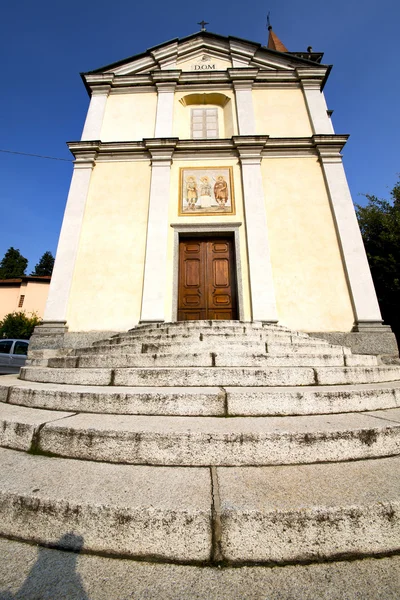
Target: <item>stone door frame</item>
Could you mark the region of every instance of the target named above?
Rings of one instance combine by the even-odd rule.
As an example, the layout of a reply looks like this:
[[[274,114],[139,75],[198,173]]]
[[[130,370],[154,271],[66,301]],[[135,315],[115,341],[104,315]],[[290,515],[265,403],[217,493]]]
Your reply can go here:
[[[173,286],[172,309],[171,321],[176,323],[178,315],[178,297],[179,275],[179,239],[185,237],[203,237],[212,236],[219,233],[223,236],[227,234],[232,236],[235,256],[235,262],[234,266],[235,270],[237,291],[237,312],[239,320],[244,320],[243,288],[241,260],[240,255],[240,243],[239,228],[243,222],[232,222],[230,223],[208,224],[207,223],[199,224],[186,223],[170,224],[174,231],[173,260]]]

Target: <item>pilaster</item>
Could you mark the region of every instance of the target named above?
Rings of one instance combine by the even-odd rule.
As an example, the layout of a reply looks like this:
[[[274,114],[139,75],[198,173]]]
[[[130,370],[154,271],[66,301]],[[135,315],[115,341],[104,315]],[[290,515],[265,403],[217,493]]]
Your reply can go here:
[[[244,138],[240,136],[233,138],[241,161],[245,215],[246,215],[246,228],[252,313],[253,321],[277,322],[278,320],[268,237],[268,228],[261,169],[261,153],[268,138],[267,136],[257,136]]]
[[[256,133],[255,117],[252,92],[254,80],[258,74],[258,69],[229,69],[229,73],[235,92],[237,115],[239,135],[255,135]]]
[[[51,327],[64,326],[66,321],[68,301],[79,244],[84,212],[92,173],[97,153],[93,151],[87,151],[80,154],[76,159],[62,225],[48,297],[44,314],[44,325],[48,322],[52,322]]]
[[[101,140],[101,129],[103,121],[107,99],[111,89],[111,84],[106,85],[100,85],[93,88],[91,98],[87,115],[81,138],[81,140]]]
[[[314,134],[334,134],[333,125],[328,112],[324,94],[320,87],[323,85],[322,73],[319,71],[315,73],[307,69],[297,69],[297,74],[300,80],[312,128]]]
[[[343,141],[337,136],[320,136],[314,135],[313,139],[316,145],[323,171],[329,196],[346,273],[355,315],[355,330],[381,327],[382,319],[378,302],[368,262],[345,173],[340,152],[347,136],[340,136],[345,140]]]
[[[172,162],[172,155],[178,139],[171,138],[166,140],[144,140],[151,157],[152,170],[151,177],[145,260],[141,317],[140,322],[163,322],[165,318],[165,304],[167,257],[168,219],[170,187],[170,170]]]
[[[171,73],[158,73],[153,76],[153,80],[156,86],[158,96],[157,101],[156,120],[154,138],[160,138],[171,137],[173,130],[173,116],[174,96],[175,90],[179,77],[180,71],[174,71]]]

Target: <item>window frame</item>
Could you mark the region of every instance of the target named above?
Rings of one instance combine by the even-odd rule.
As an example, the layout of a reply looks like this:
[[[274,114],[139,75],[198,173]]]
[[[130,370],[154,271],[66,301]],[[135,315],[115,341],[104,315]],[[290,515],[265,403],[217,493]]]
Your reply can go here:
[[[207,106],[202,107],[196,106],[191,107],[190,120],[190,127],[191,139],[197,140],[204,139],[219,139],[219,126],[218,111],[218,107],[211,106],[207,107]],[[202,121],[202,127],[200,136],[195,136],[194,134],[195,130],[194,125],[194,118],[199,116],[195,114],[195,111],[201,111]],[[207,118],[207,111],[214,113],[209,117],[215,118],[215,127],[210,128],[210,124]],[[208,131],[215,131],[215,135],[208,135]]]

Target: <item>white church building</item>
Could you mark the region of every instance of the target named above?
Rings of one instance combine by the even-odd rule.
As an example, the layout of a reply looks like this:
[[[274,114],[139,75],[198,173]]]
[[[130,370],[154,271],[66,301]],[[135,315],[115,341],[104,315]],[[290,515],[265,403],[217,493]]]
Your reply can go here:
[[[277,323],[299,331],[321,334],[364,351],[395,353],[394,335],[384,327],[340,154],[349,136],[335,133],[323,92],[331,67],[321,63],[321,52],[289,52],[270,28],[268,46],[203,30],[185,38],[168,41],[137,55],[82,75],[90,100],[81,140],[68,143],[75,162],[43,325],[35,333],[41,337],[40,345],[64,344],[69,339],[104,337],[104,333],[126,331],[139,323],[221,319]]]

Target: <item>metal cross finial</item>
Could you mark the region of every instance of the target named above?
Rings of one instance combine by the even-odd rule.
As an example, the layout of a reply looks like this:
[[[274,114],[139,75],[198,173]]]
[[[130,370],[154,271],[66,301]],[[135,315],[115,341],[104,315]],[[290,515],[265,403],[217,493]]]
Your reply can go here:
[[[197,24],[201,25],[201,31],[206,31],[205,25],[208,25],[209,23],[204,21],[204,20],[200,22]]]
[[[268,30],[271,30],[272,28],[270,21],[270,10],[267,15],[267,24]]]

